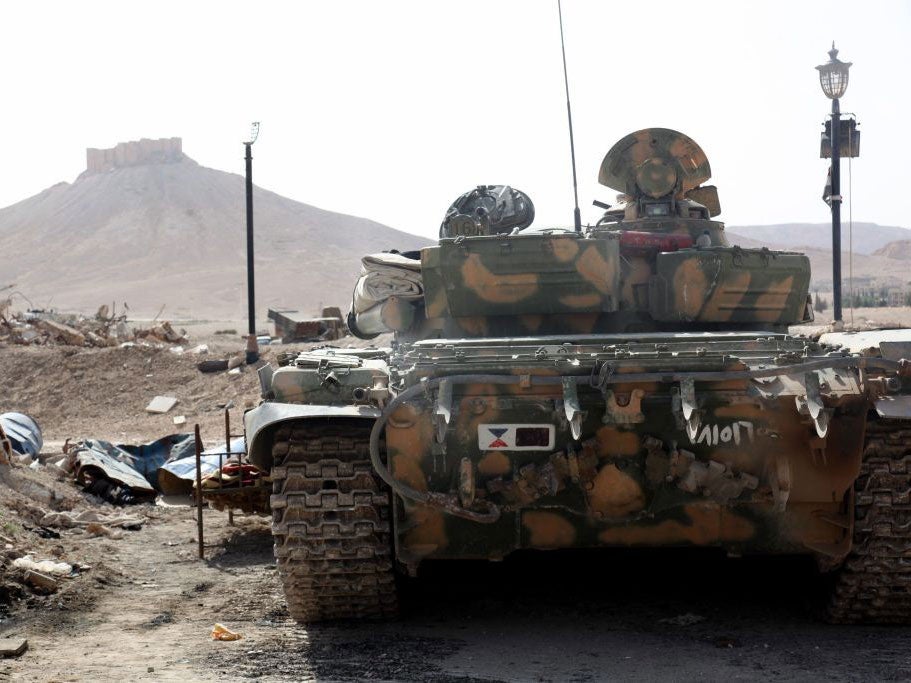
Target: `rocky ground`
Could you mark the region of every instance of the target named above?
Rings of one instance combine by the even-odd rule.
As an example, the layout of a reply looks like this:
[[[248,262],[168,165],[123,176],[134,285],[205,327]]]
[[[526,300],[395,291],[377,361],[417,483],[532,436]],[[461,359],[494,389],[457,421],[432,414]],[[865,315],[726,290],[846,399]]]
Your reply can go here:
[[[231,528],[223,513],[206,512],[207,545],[205,561],[197,560],[193,514],[185,507],[146,506],[144,528],[119,540],[67,538],[58,543],[62,556],[90,564],[61,595],[27,598],[0,630],[29,638],[30,650],[19,658],[0,662],[0,679],[35,681],[164,680],[364,681],[465,681],[734,680],[907,680],[911,659],[907,649],[907,628],[825,626],[813,617],[815,588],[812,568],[798,561],[729,560],[711,553],[600,553],[521,556],[499,565],[430,566],[422,577],[404,584],[404,614],[398,621],[382,624],[341,624],[303,628],[288,620],[273,568],[270,537],[265,519],[239,517]],[[217,621],[244,635],[235,642],[212,641],[209,633]]]
[[[115,530],[114,537],[70,529],[42,529],[36,520],[43,511],[123,512],[89,497],[48,469],[34,471],[20,467],[8,470],[0,484],[0,546],[5,563],[24,554],[73,564],[73,575],[59,578],[57,590],[46,595],[14,578],[12,569],[0,575],[0,637],[26,637],[30,649],[18,658],[0,659],[0,680],[47,681],[155,680],[204,681],[517,681],[680,680],[906,680],[911,670],[907,628],[829,626],[816,619],[820,581],[810,563],[788,558],[726,558],[715,553],[694,551],[537,553],[514,556],[501,563],[462,563],[424,566],[421,577],[403,582],[403,615],[397,622],[300,627],[289,620],[274,570],[267,518],[238,515],[232,527],[225,513],[205,510],[205,560],[198,559],[194,510],[178,500],[126,509],[140,518],[139,530]],[[222,404],[233,399],[238,420],[245,402],[258,400],[255,374],[248,369],[238,378],[199,374],[191,357],[161,349],[0,349],[0,412],[14,408],[31,413],[42,423],[51,450],[64,439],[85,436],[137,442],[175,431],[171,415],[182,412],[214,442],[223,428]],[[177,396],[179,405],[167,416],[146,416],[143,408],[153,394]],[[210,633],[216,622],[244,635],[234,642],[212,641]],[[233,350],[237,340],[211,336],[212,355]]]

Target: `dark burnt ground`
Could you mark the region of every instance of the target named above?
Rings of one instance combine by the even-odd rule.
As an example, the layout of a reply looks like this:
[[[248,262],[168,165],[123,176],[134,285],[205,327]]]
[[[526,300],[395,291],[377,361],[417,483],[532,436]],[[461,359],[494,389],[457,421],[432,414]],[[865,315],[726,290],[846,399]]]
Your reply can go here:
[[[493,681],[702,680],[907,680],[911,671],[910,628],[832,626],[819,621],[820,579],[807,558],[728,558],[711,550],[523,553],[501,563],[455,562],[424,565],[420,578],[403,581],[403,617],[391,623],[343,623],[297,627],[290,622],[278,603],[256,623],[264,628],[237,648],[205,663],[228,677],[274,680]]]

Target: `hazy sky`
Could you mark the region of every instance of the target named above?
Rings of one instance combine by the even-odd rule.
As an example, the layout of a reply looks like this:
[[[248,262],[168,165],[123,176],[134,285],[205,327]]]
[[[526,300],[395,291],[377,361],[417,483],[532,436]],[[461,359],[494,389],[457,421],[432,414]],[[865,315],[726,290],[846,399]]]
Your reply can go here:
[[[409,232],[434,237],[445,209],[456,196],[478,184],[511,184],[529,193],[537,208],[536,225],[569,225],[572,220],[571,179],[556,0],[419,2],[91,2],[31,2],[5,3],[0,49],[3,67],[4,181],[0,186],[0,206],[11,204],[62,180],[71,181],[85,168],[85,147],[105,147],[141,137],[183,137],[185,152],[204,166],[243,173],[242,142],[252,120],[262,120],[262,133],[254,148],[256,184],[315,206],[368,217]],[[834,38],[844,60],[854,62],[842,111],[857,113],[862,132],[861,158],[853,163],[854,219],[911,227],[907,204],[911,142],[911,76],[911,1],[830,2],[564,1],[564,13],[583,221],[596,220],[595,198],[613,203],[615,192],[597,184],[597,170],[604,153],[621,136],[648,125],[675,128],[693,137],[708,153],[727,223],[827,222],[829,210],[821,200],[827,162],[819,159],[819,133],[830,104],[820,90],[816,71]]]

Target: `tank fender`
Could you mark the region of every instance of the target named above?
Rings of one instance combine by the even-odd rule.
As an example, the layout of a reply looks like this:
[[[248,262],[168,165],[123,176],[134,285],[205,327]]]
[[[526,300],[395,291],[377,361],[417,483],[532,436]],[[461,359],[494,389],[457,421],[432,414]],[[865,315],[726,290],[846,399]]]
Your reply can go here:
[[[907,420],[911,421],[911,395],[888,395],[876,399],[874,406],[877,413],[881,418],[900,420]]]
[[[270,470],[272,465],[271,436],[277,426],[284,422],[292,420],[319,420],[329,418],[359,418],[373,422],[381,415],[381,411],[374,406],[362,405],[335,406],[266,402],[244,413],[244,428],[249,462],[266,471]]]

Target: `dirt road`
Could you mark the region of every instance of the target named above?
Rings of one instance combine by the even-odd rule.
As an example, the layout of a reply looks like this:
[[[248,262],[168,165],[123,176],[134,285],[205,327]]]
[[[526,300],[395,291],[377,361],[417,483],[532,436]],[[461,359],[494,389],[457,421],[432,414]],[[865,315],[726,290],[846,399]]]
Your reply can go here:
[[[19,659],[0,662],[0,679],[32,681],[170,680],[359,681],[541,681],[658,680],[906,680],[911,674],[908,628],[837,627],[821,624],[811,616],[814,574],[808,564],[791,560],[726,559],[711,553],[683,552],[532,554],[496,564],[429,565],[421,578],[404,583],[404,617],[392,623],[298,627],[287,618],[272,562],[271,543],[265,518],[239,517],[233,529],[222,512],[206,512],[210,546],[204,563],[196,559],[195,524],[189,507],[147,507],[148,524],[118,541],[92,539],[107,551],[104,579],[85,588],[97,595],[80,608],[45,613],[0,626],[5,633],[28,636],[32,649]],[[212,642],[209,632],[216,621],[245,634],[236,642]]]

